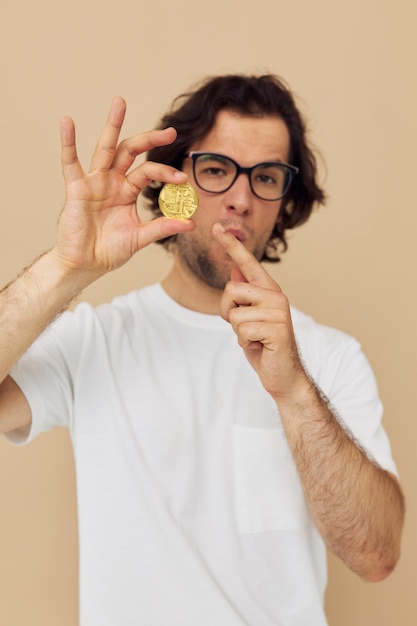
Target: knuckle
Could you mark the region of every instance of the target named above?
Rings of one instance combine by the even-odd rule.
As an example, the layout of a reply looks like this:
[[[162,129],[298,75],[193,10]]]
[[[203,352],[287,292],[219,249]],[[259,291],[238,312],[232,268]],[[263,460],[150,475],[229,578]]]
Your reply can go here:
[[[275,292],[274,298],[275,300],[276,307],[280,309],[289,309],[289,300],[287,296],[282,292]]]

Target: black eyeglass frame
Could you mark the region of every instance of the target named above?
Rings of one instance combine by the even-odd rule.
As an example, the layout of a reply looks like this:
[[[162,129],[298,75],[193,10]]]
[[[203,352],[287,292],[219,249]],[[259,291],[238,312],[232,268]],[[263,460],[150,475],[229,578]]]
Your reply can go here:
[[[243,173],[247,175],[251,191],[257,197],[263,200],[271,202],[275,202],[283,198],[288,192],[294,178],[299,172],[299,168],[295,166],[277,161],[273,161],[261,162],[249,167],[240,166],[235,160],[228,156],[213,152],[197,151],[191,151],[186,156],[192,159],[193,169],[193,175],[196,183],[199,188],[208,193],[218,194],[228,191],[236,181],[239,175]],[[206,189],[198,182],[196,174],[196,164],[198,157],[203,156],[204,155],[223,158],[233,163],[236,168],[236,173],[230,184],[224,189],[220,191],[214,191]],[[251,176],[252,172],[253,171],[261,166],[265,167],[272,166],[280,166],[285,172],[285,185],[283,193],[279,197],[272,199],[263,198],[256,193],[253,187]]]

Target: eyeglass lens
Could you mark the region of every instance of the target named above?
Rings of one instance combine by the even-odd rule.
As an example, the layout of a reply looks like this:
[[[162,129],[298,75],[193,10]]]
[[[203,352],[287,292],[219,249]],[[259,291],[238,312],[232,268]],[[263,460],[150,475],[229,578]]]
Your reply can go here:
[[[225,191],[232,185],[236,178],[238,169],[235,163],[228,158],[218,155],[204,154],[198,156],[195,161],[195,166],[194,175],[199,186],[206,191],[219,193]],[[277,163],[266,163],[258,165],[251,170],[250,175],[250,181],[253,192],[262,199],[271,200],[277,200],[285,193],[290,177],[286,168]]]

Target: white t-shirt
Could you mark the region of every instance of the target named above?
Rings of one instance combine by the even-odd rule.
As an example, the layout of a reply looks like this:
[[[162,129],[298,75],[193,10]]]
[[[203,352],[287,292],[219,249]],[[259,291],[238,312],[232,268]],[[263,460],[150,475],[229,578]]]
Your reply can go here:
[[[325,546],[309,516],[299,479],[283,432],[278,409],[247,362],[230,325],[221,318],[185,309],[169,298],[160,285],[154,285],[95,308],[83,303],[50,326],[11,373],[25,394],[33,412],[33,422],[29,439],[57,425],[69,427],[73,442],[77,480],[80,556],[80,619],[83,626],[326,626],[323,598],[327,578]],[[292,310],[295,332],[305,366],[359,442],[385,468],[395,473],[388,440],[381,426],[382,410],[374,377],[357,341],[338,331],[316,324],[311,318]]]

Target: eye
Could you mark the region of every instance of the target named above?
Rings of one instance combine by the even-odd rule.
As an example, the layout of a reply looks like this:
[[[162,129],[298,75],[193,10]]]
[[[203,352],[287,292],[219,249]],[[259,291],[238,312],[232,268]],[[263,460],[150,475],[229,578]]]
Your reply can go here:
[[[277,181],[273,176],[265,174],[260,174],[256,176],[256,182],[258,182],[262,184],[272,185],[276,185]]]
[[[254,170],[253,179],[254,183],[260,185],[265,186],[269,186],[277,188],[281,188],[283,184],[285,178],[285,174],[281,167],[274,165],[266,164]]]
[[[233,166],[226,159],[216,155],[202,155],[196,163],[196,167],[197,175],[200,176],[210,178],[219,178],[228,176]]]
[[[216,166],[212,165],[214,166],[205,167],[200,170],[203,175],[205,175],[213,177],[218,177],[226,175],[226,171],[223,167]]]

